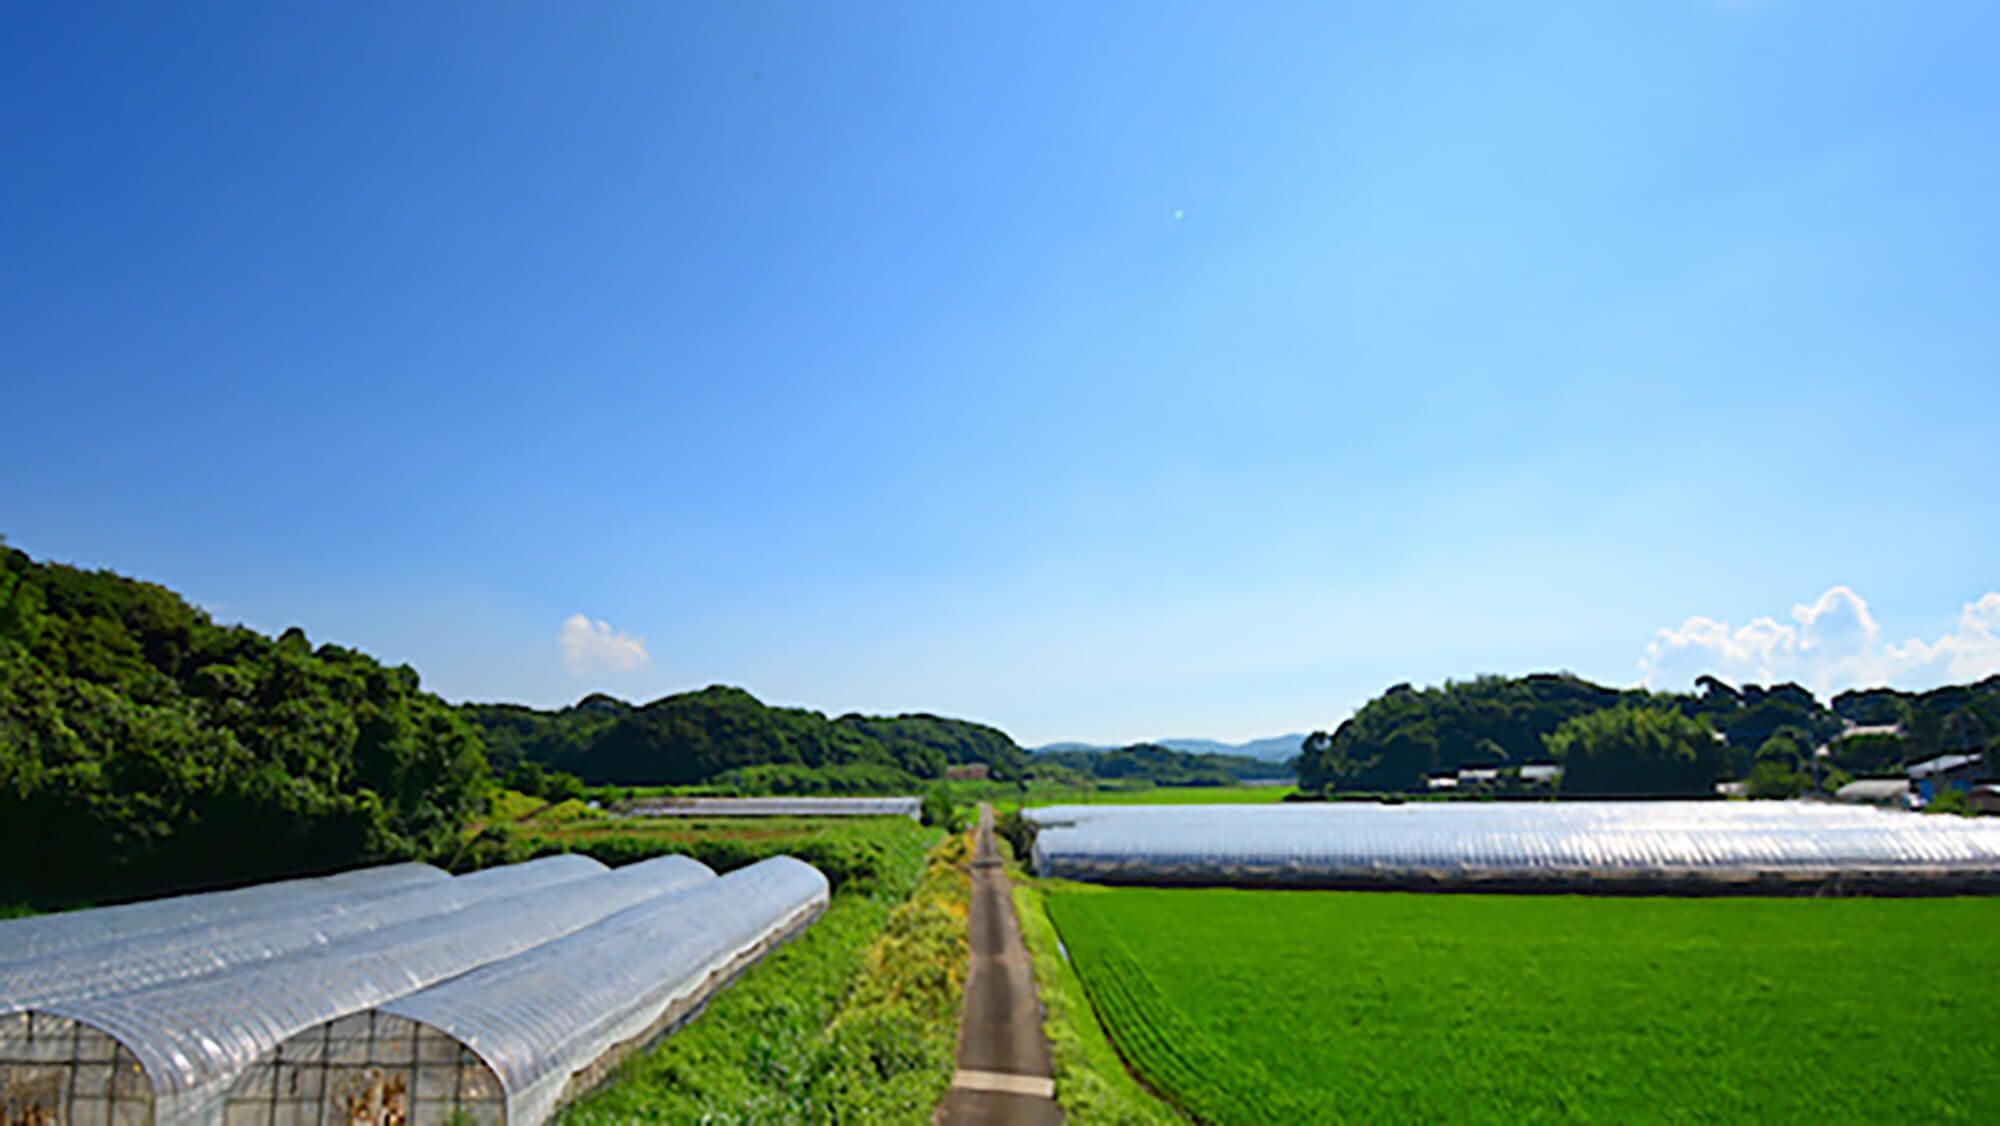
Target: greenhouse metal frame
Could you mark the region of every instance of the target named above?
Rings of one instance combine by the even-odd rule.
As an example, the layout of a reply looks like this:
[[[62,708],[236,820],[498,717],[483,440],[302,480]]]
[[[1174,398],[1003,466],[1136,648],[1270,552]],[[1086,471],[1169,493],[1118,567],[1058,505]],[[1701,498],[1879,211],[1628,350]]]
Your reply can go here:
[[[733,872],[687,892],[634,906],[568,936],[363,1012],[353,1013],[294,1035],[241,1074],[222,1114],[227,1126],[283,1126],[344,1123],[361,1114],[424,1125],[447,1122],[532,1126],[600,1082],[620,1059],[687,1020],[736,974],[814,920],[827,904],[830,886],[816,868],[779,856]]]

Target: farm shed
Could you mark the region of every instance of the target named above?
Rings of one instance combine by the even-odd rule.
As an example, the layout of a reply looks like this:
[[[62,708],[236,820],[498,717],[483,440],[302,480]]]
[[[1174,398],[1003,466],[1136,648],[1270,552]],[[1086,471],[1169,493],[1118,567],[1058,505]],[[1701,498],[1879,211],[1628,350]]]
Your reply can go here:
[[[1933,801],[1943,789],[1969,790],[1975,784],[1988,778],[1987,766],[1981,753],[1941,755],[1906,767],[1906,773],[1920,805]]]
[[[532,1126],[601,1081],[621,1058],[682,1023],[738,972],[817,917],[828,901],[829,885],[816,868],[779,856],[733,872],[683,894],[634,906],[559,940],[390,1002],[298,1032],[245,1070],[227,1099],[225,1126],[342,1126],[366,1112],[372,1121]]]
[[[643,799],[628,806],[625,815],[646,817],[665,816],[901,816],[919,820],[921,813],[921,798],[908,797],[759,797],[755,798],[673,797]]]
[[[714,879],[713,871],[686,857],[669,856],[610,871],[584,858],[561,858],[594,869],[594,874],[464,907],[236,970],[120,995],[50,1003],[0,1020],[0,1105],[25,1102],[63,1122],[215,1122],[229,1086],[246,1066],[294,1032],[369,1007],[567,935],[634,904],[663,899]]]
[[[0,964],[201,924],[218,924],[275,906],[296,909],[311,902],[343,902],[417,885],[450,881],[449,874],[428,864],[406,863],[358,869],[330,876],[279,881],[228,890],[166,897],[114,906],[0,921]]]
[[[1467,887],[1603,891],[1789,891],[1835,887],[1913,892],[2000,889],[2000,824],[1827,803],[1617,802],[1447,803],[1149,807],[1057,806],[1024,811],[1040,827],[1032,854],[1038,875],[1111,883],[1430,888]]]
[[[559,856],[491,869],[442,881],[429,881],[385,893],[331,900],[304,898],[296,909],[283,900],[216,924],[195,924],[168,931],[118,939],[0,965],[0,1013],[19,1011],[55,1000],[71,1001],[129,991],[249,965],[297,951],[313,949],[345,938],[462,908],[484,900],[541,888],[603,871],[602,865],[583,857]]]
[[[1890,778],[1869,778],[1856,780],[1839,787],[1834,796],[1837,801],[1854,804],[1874,805],[1897,809],[1907,808],[1910,800],[1910,785],[1906,777]]]

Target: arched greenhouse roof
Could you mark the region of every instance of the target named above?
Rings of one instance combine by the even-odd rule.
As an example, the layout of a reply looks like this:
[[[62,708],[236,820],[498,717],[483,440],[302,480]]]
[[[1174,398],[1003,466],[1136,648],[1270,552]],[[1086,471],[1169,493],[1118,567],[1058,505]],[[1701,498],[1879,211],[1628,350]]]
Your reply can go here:
[[[172,930],[112,940],[0,965],[0,1013],[19,1011],[53,1002],[116,994],[213,973],[327,945],[339,939],[462,908],[492,898],[546,887],[603,872],[603,865],[582,856],[557,856],[389,890],[333,899],[302,895],[293,907],[282,899],[266,903],[257,910],[213,923],[197,923]]]
[[[165,897],[100,908],[0,921],[0,964],[201,924],[216,924],[278,906],[294,908],[316,900],[337,902],[379,894],[418,884],[446,882],[452,877],[429,864],[404,863],[359,869],[328,876],[280,881],[227,890]]]
[[[608,871],[582,857],[556,857],[530,863],[583,875],[471,903],[229,971],[128,993],[38,1005],[35,1012],[73,1019],[112,1036],[140,1062],[156,1097],[156,1120],[207,1120],[216,1115],[229,1085],[246,1065],[297,1032],[385,1002],[573,933],[619,911],[714,882],[712,870],[683,856],[667,856]]]
[[[1269,806],[1060,806],[1028,810],[1026,816],[1041,827],[1033,850],[1037,873],[1111,882],[1301,882],[1408,875],[1447,878],[1609,876],[1649,873],[1715,877],[1876,874],[1899,878],[2000,878],[2000,823],[1810,802],[1636,802],[1413,802],[1397,805],[1342,802]]]
[[[700,990],[719,972],[756,952],[826,904],[830,885],[816,868],[790,857],[775,857],[729,873],[690,892],[633,907],[561,939],[380,1006],[379,1011],[412,1019],[455,1038],[485,1061],[505,1087],[508,1122],[538,1122],[553,1109],[568,1079],[618,1045],[644,1035],[671,1004]]]

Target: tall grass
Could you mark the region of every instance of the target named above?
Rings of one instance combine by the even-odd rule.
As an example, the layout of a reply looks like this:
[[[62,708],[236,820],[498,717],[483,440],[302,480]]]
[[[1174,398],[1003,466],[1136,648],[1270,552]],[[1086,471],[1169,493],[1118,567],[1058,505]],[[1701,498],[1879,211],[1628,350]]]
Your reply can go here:
[[[828,912],[800,938],[770,955],[714,1000],[700,1018],[650,1051],[627,1061],[612,1084],[564,1112],[569,1124],[828,1122],[925,1123],[950,1083],[967,959],[965,913],[970,890],[966,837],[948,837],[929,854],[886,864],[879,878],[837,890]]]

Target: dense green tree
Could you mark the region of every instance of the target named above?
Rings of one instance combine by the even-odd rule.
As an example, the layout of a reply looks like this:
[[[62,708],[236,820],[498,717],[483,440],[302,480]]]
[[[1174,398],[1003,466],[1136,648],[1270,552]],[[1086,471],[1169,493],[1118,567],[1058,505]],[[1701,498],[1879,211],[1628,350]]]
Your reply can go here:
[[[810,710],[770,707],[739,687],[715,686],[635,706],[599,694],[572,707],[548,712],[507,704],[466,704],[462,713],[483,731],[496,764],[504,770],[524,761],[575,774],[588,784],[645,785],[727,782],[748,792],[809,792],[815,778],[830,792],[913,792],[921,781],[942,778],[949,765],[983,761],[1001,779],[1019,777],[1027,756],[1005,733],[983,725],[927,715],[886,717],[844,716],[835,721]],[[862,766],[878,768],[865,776],[831,770]]]
[[[1161,786],[1226,786],[1252,780],[1283,780],[1292,776],[1285,765],[1243,756],[1207,753],[1199,754],[1182,752],[1154,744],[1139,744],[1108,750],[1071,750],[1038,752],[1032,759],[1038,776],[1046,776],[1052,767],[1104,782],[1145,783]]]
[[[36,562],[17,550],[0,548],[0,854],[33,860],[7,866],[0,894],[58,901],[167,891],[343,867],[374,860],[431,855],[451,846],[487,782],[480,738],[445,702],[421,690],[414,670],[388,667],[337,645],[314,646],[296,628],[273,640],[241,627],[221,626],[165,588],[111,574]]]
[[[1567,796],[1708,796],[1721,778],[1725,759],[1708,725],[1673,708],[1655,705],[1621,705],[1568,719],[1545,741],[1550,755],[1564,767],[1560,791]]]
[[[1626,699],[1647,700],[1645,692],[1619,692],[1567,674],[1538,674],[1519,678],[1488,676],[1421,690],[1402,683],[1369,702],[1324,741],[1308,741],[1297,762],[1301,788],[1318,791],[1332,787],[1386,791],[1422,789],[1427,773],[1464,767],[1527,763],[1546,757],[1542,740],[1568,719],[1615,705]]]
[[[1353,780],[1373,768],[1381,759],[1381,754],[1357,755],[1353,740],[1338,742],[1325,731],[1314,731],[1303,742],[1299,764],[1311,761],[1314,780],[1313,789],[1327,788],[1336,789],[1344,788]]]

